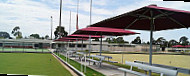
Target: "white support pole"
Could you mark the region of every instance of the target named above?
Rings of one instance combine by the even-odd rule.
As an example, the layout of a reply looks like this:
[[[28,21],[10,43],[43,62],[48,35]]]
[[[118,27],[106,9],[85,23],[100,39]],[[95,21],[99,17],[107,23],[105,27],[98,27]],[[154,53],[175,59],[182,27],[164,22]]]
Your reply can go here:
[[[86,74],[86,55],[88,54],[85,54],[85,62],[84,66],[85,65],[84,71]]]
[[[82,61],[82,56],[81,59],[81,72],[83,72]]]

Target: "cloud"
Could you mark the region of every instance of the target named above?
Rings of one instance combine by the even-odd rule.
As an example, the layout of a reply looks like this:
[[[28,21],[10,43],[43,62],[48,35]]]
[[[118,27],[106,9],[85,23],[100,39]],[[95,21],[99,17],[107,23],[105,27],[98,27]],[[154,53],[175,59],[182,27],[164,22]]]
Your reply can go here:
[[[10,33],[15,26],[20,26],[21,30],[22,31],[24,36],[28,36],[33,33],[37,33],[41,35],[41,36],[45,36],[47,34],[51,35],[50,34],[50,16],[53,16],[53,32],[55,29],[59,24],[59,0],[6,0],[4,1],[0,1],[0,28],[1,26],[0,31],[5,31]],[[105,19],[111,17],[130,11],[151,4],[156,4],[159,6],[174,8],[179,9],[186,10],[190,11],[189,3],[177,2],[172,2],[154,1],[144,0],[138,1],[140,0],[128,1],[130,2],[123,0],[114,1],[106,0],[93,0],[92,21],[92,23],[95,23]],[[72,11],[72,17],[71,21],[72,21],[71,25],[72,29],[72,34],[76,29],[76,6],[77,0],[63,0],[62,21],[62,26],[64,26],[67,32],[69,30],[69,26],[70,10]],[[79,15],[79,28],[83,28],[89,25],[89,12],[90,8],[88,7],[90,6],[89,1],[91,0],[80,0]],[[130,41],[134,40],[136,36],[140,36],[143,40],[144,41],[149,41],[149,32],[142,31],[138,31],[134,30],[134,31],[142,33],[139,35],[130,36],[124,37],[127,39],[126,40]],[[170,32],[165,31],[169,34],[164,35],[164,33],[162,32],[155,33],[154,37],[165,36],[166,36],[166,38],[170,39],[176,35],[170,35],[169,36]],[[186,32],[190,30],[188,30],[180,32],[184,32],[186,33],[182,34],[187,36]],[[179,32],[180,31],[175,32],[176,31],[172,31],[175,33]],[[180,36],[182,35],[178,35],[176,36]]]

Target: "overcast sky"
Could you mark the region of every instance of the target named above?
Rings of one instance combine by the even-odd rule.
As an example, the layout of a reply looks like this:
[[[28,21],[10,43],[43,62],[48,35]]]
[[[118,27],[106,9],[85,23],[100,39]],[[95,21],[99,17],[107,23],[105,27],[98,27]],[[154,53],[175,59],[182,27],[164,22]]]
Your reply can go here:
[[[0,0],[0,31],[4,31],[9,33],[10,34],[12,30],[15,26],[20,26],[23,37],[28,36],[31,34],[35,33],[40,34],[40,36],[50,35],[50,16],[53,16],[53,31],[58,26],[59,22],[59,1],[61,0]],[[95,23],[108,18],[113,17],[132,10],[138,9],[138,8],[152,4],[156,4],[159,6],[183,10],[190,11],[190,1],[189,3],[185,2],[176,2],[178,1],[172,2],[167,2],[160,0],[93,0],[92,17],[92,23]],[[75,28],[76,22],[76,10],[77,0],[63,0],[62,22],[62,26],[66,27],[66,31],[69,31],[69,13],[71,10],[72,14],[72,25],[71,23],[72,28],[71,28],[73,33],[77,29]],[[170,30],[154,32],[154,38],[156,39],[159,37],[163,37],[167,40],[176,39],[178,42],[180,37],[185,36],[189,38],[190,40],[190,29],[177,29],[175,30]],[[80,0],[79,3],[79,29],[81,28],[85,28],[89,23],[89,12],[90,0]],[[133,40],[138,36],[140,36],[142,40],[146,42],[149,41],[149,31],[139,31],[133,30],[133,31],[141,33],[140,35],[126,36],[125,35],[124,39],[131,42]]]

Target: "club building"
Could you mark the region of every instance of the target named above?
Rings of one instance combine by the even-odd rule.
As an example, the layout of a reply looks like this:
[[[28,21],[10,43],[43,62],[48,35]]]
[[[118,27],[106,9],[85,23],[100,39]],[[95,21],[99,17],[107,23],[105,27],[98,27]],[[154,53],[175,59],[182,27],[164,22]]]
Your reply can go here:
[[[96,52],[98,52],[100,49],[100,42],[98,41],[92,41],[91,43],[91,47],[90,48],[89,46],[89,41],[83,41],[83,49],[82,46],[82,41],[72,42],[65,42],[49,40],[35,39],[0,39],[0,47],[9,48],[47,48],[47,49],[51,47],[55,49],[58,48],[70,50],[90,50],[88,49],[91,48],[91,51]],[[105,51],[122,52],[122,51],[129,52],[136,52],[145,51],[145,52],[149,50],[149,45],[145,44],[135,45],[137,44],[126,44],[128,43],[122,44],[110,43],[106,42],[102,42],[102,50]],[[160,51],[160,46],[158,45],[153,45],[153,50],[156,51]]]

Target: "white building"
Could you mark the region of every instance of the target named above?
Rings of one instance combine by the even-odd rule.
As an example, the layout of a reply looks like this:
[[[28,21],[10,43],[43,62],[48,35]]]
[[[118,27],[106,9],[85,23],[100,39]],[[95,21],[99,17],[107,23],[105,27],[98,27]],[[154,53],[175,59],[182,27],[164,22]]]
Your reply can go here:
[[[126,52],[133,52],[148,51],[149,49],[149,45],[145,44],[135,45],[137,44],[126,44],[128,43],[122,44],[110,43],[106,42],[102,42],[102,51],[106,51],[119,52],[125,51]],[[89,48],[89,41],[83,41],[83,49],[82,46],[82,41],[70,42],[65,42],[55,41],[57,42],[53,42],[54,48],[60,48],[70,50],[89,50],[90,46]],[[98,52],[100,49],[100,42],[98,41],[92,41],[91,44],[91,51],[96,52]],[[153,45],[153,51],[160,51],[160,46],[158,45]]]

